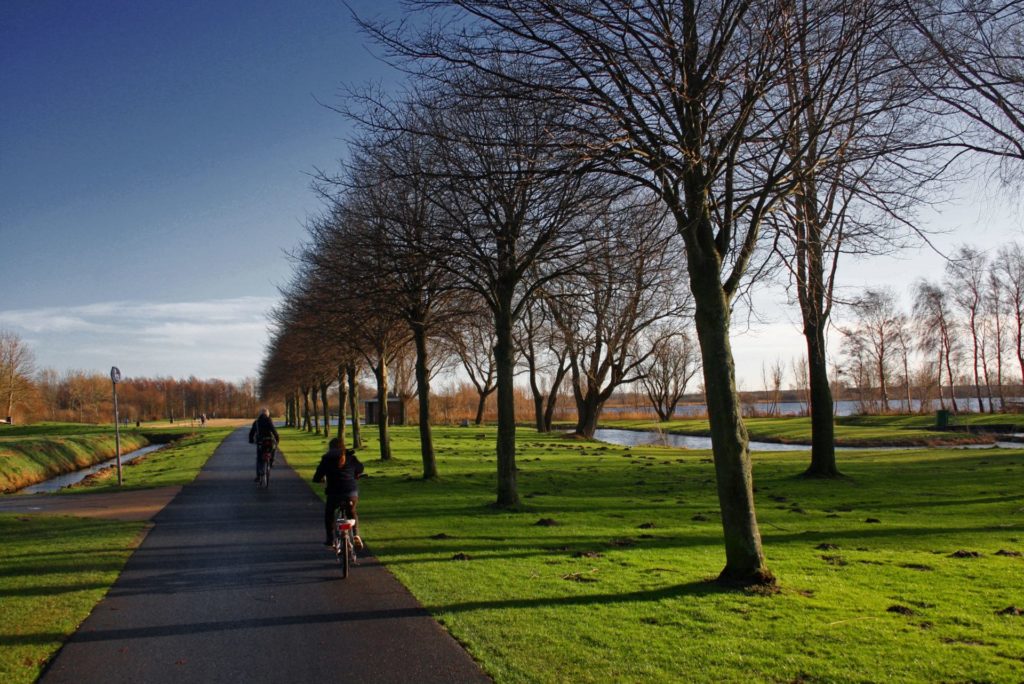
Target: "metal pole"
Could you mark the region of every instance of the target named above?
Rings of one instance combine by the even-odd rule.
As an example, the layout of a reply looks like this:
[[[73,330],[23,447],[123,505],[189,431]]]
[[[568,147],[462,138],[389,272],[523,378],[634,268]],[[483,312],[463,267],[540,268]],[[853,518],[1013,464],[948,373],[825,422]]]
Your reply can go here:
[[[119,430],[119,418],[118,401],[116,387],[120,379],[120,370],[116,367],[111,368],[111,376],[113,392],[115,432],[116,458],[118,485],[122,486],[123,482]]]
[[[121,456],[119,430],[119,417],[117,393],[116,388],[116,384],[113,384],[114,409],[115,425],[115,436],[116,448],[117,468],[118,484],[120,487],[123,483]]]

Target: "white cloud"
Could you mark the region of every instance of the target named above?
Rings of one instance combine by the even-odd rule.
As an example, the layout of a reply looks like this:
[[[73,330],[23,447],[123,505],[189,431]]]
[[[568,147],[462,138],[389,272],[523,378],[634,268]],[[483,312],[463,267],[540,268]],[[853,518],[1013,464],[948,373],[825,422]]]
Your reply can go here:
[[[241,297],[187,302],[111,301],[72,307],[55,307],[0,311],[0,327],[12,330],[31,342],[41,367],[52,367],[58,370],[80,369],[104,372],[112,365],[118,365],[127,376],[151,376],[160,375],[214,377],[236,380],[257,373],[267,338],[267,313],[277,300],[267,297]]]

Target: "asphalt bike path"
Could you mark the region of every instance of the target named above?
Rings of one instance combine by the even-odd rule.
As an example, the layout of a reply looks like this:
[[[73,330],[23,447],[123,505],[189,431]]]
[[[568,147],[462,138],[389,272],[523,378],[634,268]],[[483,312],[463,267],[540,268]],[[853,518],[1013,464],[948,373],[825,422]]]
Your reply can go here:
[[[219,447],[193,483],[185,487],[154,519],[155,524],[107,595],[53,659],[39,681],[87,683],[272,682],[490,682],[460,645],[434,621],[410,593],[373,557],[364,556],[344,580],[332,550],[323,546],[322,503],[279,455],[267,491],[255,488],[255,448],[247,442],[247,428],[232,433]]]

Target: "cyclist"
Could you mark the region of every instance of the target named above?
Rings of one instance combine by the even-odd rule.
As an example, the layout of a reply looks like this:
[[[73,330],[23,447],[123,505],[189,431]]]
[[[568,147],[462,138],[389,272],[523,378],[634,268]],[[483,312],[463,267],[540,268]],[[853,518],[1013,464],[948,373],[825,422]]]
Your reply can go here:
[[[329,441],[329,450],[322,457],[313,477],[313,482],[319,483],[326,479],[326,498],[324,514],[325,534],[324,546],[333,546],[333,528],[335,511],[346,503],[355,522],[354,528],[354,544],[357,549],[362,548],[363,542],[359,535],[358,518],[356,510],[359,496],[357,484],[357,480],[363,472],[364,466],[356,457],[354,449],[343,449],[340,439],[336,438]]]
[[[256,477],[254,481],[259,481],[262,466],[261,462],[260,447],[265,440],[273,440],[274,450],[272,453],[270,465],[273,466],[274,459],[276,455],[276,448],[280,441],[278,433],[270,417],[269,409],[265,407],[261,409],[259,415],[252,425],[249,435],[249,444],[257,444],[256,455]]]

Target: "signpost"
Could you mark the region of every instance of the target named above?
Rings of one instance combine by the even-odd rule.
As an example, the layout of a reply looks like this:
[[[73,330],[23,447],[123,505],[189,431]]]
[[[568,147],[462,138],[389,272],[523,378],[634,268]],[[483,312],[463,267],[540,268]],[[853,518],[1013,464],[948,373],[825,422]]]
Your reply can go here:
[[[115,434],[118,484],[120,487],[123,483],[119,431],[119,417],[117,393],[117,385],[121,378],[120,370],[115,366],[111,368],[110,375],[112,381],[114,410]]]

